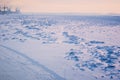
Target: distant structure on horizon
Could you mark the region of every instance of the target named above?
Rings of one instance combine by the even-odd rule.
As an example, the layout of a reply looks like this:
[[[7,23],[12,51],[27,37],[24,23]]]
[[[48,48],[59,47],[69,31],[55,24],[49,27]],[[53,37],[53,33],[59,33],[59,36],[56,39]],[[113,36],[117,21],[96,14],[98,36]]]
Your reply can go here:
[[[20,9],[16,6],[13,4],[11,3],[14,1],[10,0],[0,0],[0,14],[16,14],[20,13]]]
[[[0,6],[0,14],[19,14],[20,13],[20,9],[18,8],[13,9],[9,7],[5,6]]]

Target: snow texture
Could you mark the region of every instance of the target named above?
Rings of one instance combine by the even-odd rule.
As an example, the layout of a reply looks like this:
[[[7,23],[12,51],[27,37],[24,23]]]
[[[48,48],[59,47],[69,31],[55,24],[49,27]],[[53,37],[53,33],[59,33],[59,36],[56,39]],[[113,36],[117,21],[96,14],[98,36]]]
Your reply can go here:
[[[36,61],[35,61],[24,54],[12,49],[2,45],[0,45],[1,52],[0,53],[1,56],[0,57],[0,80],[20,80],[18,79],[22,80],[20,79],[25,80],[65,80],[65,79],[61,77],[52,71],[47,68]]]
[[[71,15],[40,15],[21,14],[19,15],[0,15],[0,80],[55,80],[120,80],[120,26],[120,16],[110,16],[104,15],[89,16]]]

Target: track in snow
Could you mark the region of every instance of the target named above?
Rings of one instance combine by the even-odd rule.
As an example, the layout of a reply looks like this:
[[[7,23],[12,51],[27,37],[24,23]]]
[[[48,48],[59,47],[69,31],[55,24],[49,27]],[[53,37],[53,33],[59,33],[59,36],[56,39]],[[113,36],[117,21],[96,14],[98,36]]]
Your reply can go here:
[[[0,46],[0,80],[20,80],[18,79],[23,80],[65,80],[65,79],[61,77],[54,72],[50,70],[41,64],[27,56],[22,53],[19,52],[15,50],[5,46],[1,45]]]

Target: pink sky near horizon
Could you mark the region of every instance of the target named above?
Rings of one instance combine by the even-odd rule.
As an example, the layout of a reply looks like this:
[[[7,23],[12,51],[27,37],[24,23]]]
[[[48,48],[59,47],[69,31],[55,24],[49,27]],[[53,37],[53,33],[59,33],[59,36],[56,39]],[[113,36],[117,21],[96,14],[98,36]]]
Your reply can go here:
[[[41,13],[39,12],[48,13],[104,13],[102,14],[107,13],[113,13],[120,14],[120,0],[12,0],[12,3],[17,6],[19,6],[22,12],[29,12],[38,13],[36,12]]]

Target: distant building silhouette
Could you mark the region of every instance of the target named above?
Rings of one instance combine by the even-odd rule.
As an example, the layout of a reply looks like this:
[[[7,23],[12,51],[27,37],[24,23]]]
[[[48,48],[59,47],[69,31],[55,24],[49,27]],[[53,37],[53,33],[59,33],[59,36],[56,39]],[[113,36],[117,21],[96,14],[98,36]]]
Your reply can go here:
[[[5,6],[0,6],[0,14],[16,14],[20,13],[20,9],[18,8],[13,9],[9,7]]]

